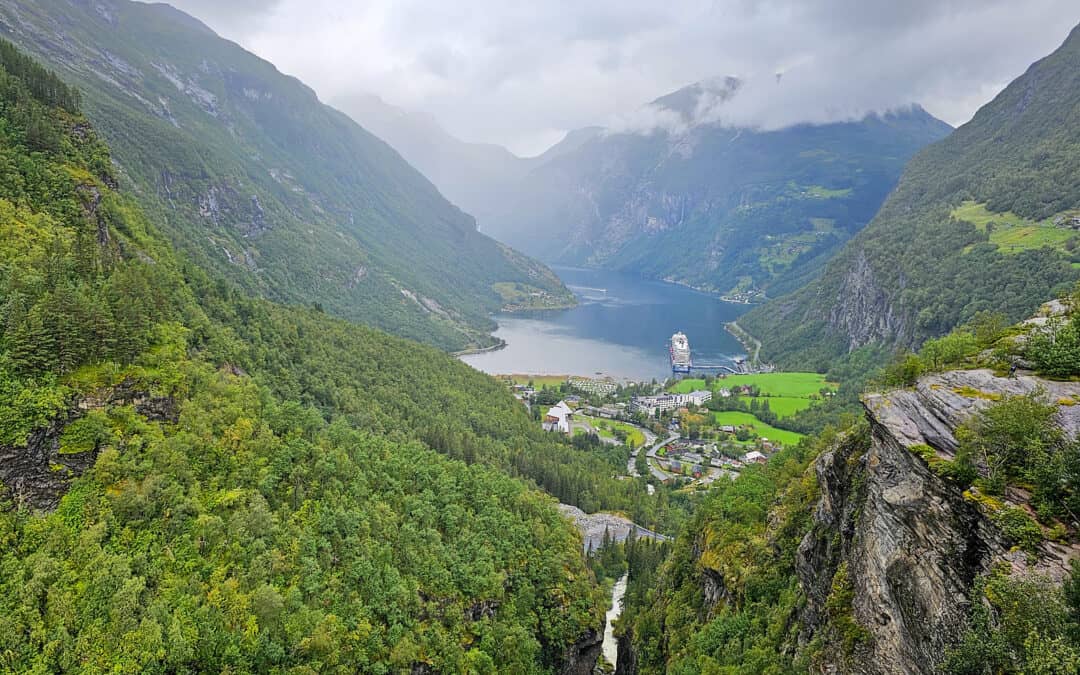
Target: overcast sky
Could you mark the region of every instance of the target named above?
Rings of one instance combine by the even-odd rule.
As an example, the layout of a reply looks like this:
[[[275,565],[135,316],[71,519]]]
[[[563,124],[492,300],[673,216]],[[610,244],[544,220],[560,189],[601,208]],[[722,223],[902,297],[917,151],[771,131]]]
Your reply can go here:
[[[1033,61],[1055,49],[1080,19],[1080,4],[1075,0],[214,0],[172,0],[173,4],[313,87],[323,100],[347,111],[350,94],[369,91],[396,105],[432,114],[449,132],[466,140],[500,143],[523,155],[539,153],[571,129],[594,124],[635,127],[652,123],[639,118],[641,104],[695,81],[726,75],[738,75],[748,83],[716,119],[771,128],[800,121],[828,121],[916,102],[954,126],[962,123]]]

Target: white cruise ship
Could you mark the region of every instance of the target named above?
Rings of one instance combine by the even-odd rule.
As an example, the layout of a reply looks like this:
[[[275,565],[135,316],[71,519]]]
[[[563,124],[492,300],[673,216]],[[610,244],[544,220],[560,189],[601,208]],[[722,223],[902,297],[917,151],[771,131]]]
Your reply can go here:
[[[671,337],[669,349],[672,371],[678,373],[689,373],[692,366],[691,352],[689,342],[687,336],[681,332],[677,332]]]

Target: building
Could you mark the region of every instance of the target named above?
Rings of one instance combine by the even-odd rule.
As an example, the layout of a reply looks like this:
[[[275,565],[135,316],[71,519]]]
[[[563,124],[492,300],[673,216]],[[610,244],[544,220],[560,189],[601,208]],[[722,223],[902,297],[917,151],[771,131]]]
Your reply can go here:
[[[549,409],[544,418],[542,426],[545,431],[556,431],[570,435],[570,423],[572,411],[563,400],[558,403]]]
[[[713,393],[708,390],[698,390],[682,395],[676,395],[683,397],[683,404],[691,404],[700,407],[712,399]]]
[[[763,453],[756,451],[751,451],[744,455],[742,459],[745,464],[754,463],[763,464],[767,463],[767,457]]]
[[[658,412],[664,412],[688,405],[702,406],[712,398],[712,391],[700,390],[684,394],[667,394],[651,396],[642,396],[634,397],[631,401],[631,412],[642,412],[653,417]]]
[[[599,379],[579,377],[570,377],[568,383],[575,388],[592,394],[601,395],[609,395],[614,393],[618,390],[618,385],[615,381],[608,379]]]
[[[648,415],[652,416],[659,412],[664,412],[672,410],[679,406],[678,395],[659,395],[657,396],[646,396],[634,397],[631,401],[631,412],[642,412]]]

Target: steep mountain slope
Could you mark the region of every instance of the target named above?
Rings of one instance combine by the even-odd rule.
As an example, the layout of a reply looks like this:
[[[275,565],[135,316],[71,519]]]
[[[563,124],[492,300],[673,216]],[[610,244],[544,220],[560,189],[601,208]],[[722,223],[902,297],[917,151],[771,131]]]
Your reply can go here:
[[[739,96],[740,81],[731,79],[693,85],[652,102],[645,110],[664,121],[658,127],[639,132],[591,131],[540,158],[493,217],[480,220],[483,231],[545,260],[616,268],[749,298],[793,289],[818,270],[823,261],[873,216],[910,156],[921,147],[944,136],[950,128],[917,107],[848,123],[797,126],[769,133],[712,123],[700,110],[711,105],[721,112],[725,101]]]
[[[1026,315],[1055,289],[1077,278],[1075,251],[1080,210],[1080,30],[1074,29],[1059,50],[1034,64],[950,137],[923,150],[909,163],[897,188],[871,223],[832,260],[820,280],[788,297],[778,299],[746,315],[739,323],[762,339],[765,357],[783,364],[824,367],[838,356],[865,346],[914,346],[930,336],[942,334],[982,310],[1000,310],[1014,320]]]
[[[14,1],[0,5],[0,31],[82,88],[87,112],[113,147],[125,181],[130,182],[172,241],[201,265],[277,300],[320,304],[333,313],[450,349],[490,344],[488,312],[500,308],[501,298],[491,285],[509,281],[526,283],[565,299],[568,294],[549,271],[478,233],[473,219],[456,208],[388,146],[338,112],[320,103],[311,90],[171,7],[116,0],[89,3],[72,0]]]
[[[1076,297],[1066,304],[1049,302],[1043,315],[990,336],[992,351],[972,343],[956,364],[966,369],[927,374],[906,387],[864,395],[865,419],[774,456],[766,467],[752,469],[712,492],[658,574],[642,570],[655,589],[631,587],[620,649],[619,672],[816,672],[880,674],[1075,672],[1080,665],[1080,544],[1075,519],[1080,483],[1077,465],[1080,383],[1050,380],[1031,372],[1008,373],[1007,363],[1022,356],[1039,361],[1047,344],[1068,344],[1072,376],[1079,374]],[[1072,310],[1069,321],[1053,315]]]
[[[531,160],[518,157],[505,148],[494,144],[465,142],[451,135],[431,116],[412,112],[386,103],[375,95],[360,95],[335,102],[364,127],[389,144],[426,177],[453,203],[475,217],[479,223],[485,223],[501,210],[499,206],[503,197],[535,163]]]
[[[599,648],[596,582],[581,558],[582,540],[547,497],[509,472],[564,490],[559,496],[587,508],[630,508],[627,486],[603,478],[627,461],[592,448],[585,452],[541,432],[502,385],[435,349],[336,319],[314,309],[276,305],[248,294],[177,255],[130,197],[119,191],[109,151],[81,112],[79,94],[0,40],[0,423],[0,671],[21,672],[589,672]]]

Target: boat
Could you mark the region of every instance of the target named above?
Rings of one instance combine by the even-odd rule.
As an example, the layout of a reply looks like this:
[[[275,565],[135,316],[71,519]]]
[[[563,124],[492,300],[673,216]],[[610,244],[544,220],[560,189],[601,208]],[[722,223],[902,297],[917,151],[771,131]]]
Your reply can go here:
[[[670,357],[672,372],[677,373],[690,373],[692,366],[691,351],[687,336],[681,332],[676,332],[671,338],[669,348]]]

